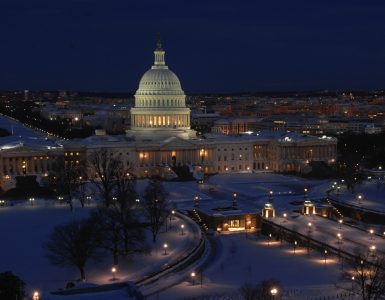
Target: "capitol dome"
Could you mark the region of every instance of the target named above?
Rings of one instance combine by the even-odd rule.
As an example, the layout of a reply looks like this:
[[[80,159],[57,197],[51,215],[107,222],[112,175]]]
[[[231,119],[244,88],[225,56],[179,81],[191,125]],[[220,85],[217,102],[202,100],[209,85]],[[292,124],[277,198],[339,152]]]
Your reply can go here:
[[[166,93],[179,94],[184,94],[183,90],[182,90],[180,82],[177,76],[172,71],[167,68],[152,68],[145,73],[142,77],[140,81],[138,91],[137,89],[136,95],[155,94],[162,94]]]
[[[155,60],[151,68],[142,77],[139,83],[139,87],[135,94],[135,105],[131,110],[131,129],[138,130],[176,130],[186,130],[190,129],[190,109],[186,107],[185,96],[178,78],[167,66],[164,59],[165,53],[159,40],[157,46],[154,52]]]

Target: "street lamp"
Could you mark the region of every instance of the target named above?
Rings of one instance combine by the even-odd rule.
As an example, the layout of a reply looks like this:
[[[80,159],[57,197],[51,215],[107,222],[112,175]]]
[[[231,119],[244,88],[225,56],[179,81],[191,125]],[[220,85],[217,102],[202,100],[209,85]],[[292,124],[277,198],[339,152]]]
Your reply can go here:
[[[296,242],[298,241],[294,241],[293,250],[293,254],[295,254],[296,248],[298,243]]]
[[[235,207],[237,206],[237,193],[235,192],[233,192],[233,201],[232,206]]]
[[[358,204],[361,204],[362,196],[363,195],[358,195]]]
[[[370,240],[371,240],[375,239],[373,238],[374,230],[372,229],[369,230],[370,236]]]
[[[327,254],[327,250],[324,250],[324,262],[326,265]]]
[[[270,232],[269,235],[268,246],[270,246],[270,242],[272,237],[272,235]]]
[[[342,237],[341,233],[337,233],[338,243],[339,244],[343,243],[342,242]]]
[[[312,233],[311,232],[312,223],[310,221],[308,224],[308,233]]]
[[[38,291],[34,291],[32,299],[35,300],[40,300],[40,295]]]
[[[112,280],[115,281],[116,279],[115,274],[117,270],[116,267],[113,267],[111,270],[111,271],[113,275],[113,276]]]
[[[273,201],[273,192],[271,189],[269,192],[269,203],[272,203]]]
[[[199,197],[200,196],[196,195],[194,197],[194,205],[195,207],[199,207]]]
[[[308,193],[308,189],[306,188],[304,188],[304,198],[307,199],[308,198],[308,194],[306,193]]]
[[[179,227],[181,227],[181,235],[184,235],[184,224],[183,224]]]
[[[341,229],[341,226],[343,222],[343,219],[339,219],[338,223],[339,221],[339,229]]]
[[[278,289],[274,287],[270,290],[270,294],[272,295],[272,298],[273,300],[278,293]]]
[[[374,245],[370,246],[370,249],[369,247],[372,256],[374,256],[374,253],[376,249],[376,247],[377,246]]]
[[[32,197],[30,198],[29,199],[31,206],[35,205],[34,204],[35,198]]]
[[[163,246],[164,250],[164,255],[167,255],[167,252],[168,244],[166,243],[165,242]]]
[[[191,272],[191,275],[190,273],[192,280],[192,285],[195,285],[195,279],[196,273],[195,272]]]

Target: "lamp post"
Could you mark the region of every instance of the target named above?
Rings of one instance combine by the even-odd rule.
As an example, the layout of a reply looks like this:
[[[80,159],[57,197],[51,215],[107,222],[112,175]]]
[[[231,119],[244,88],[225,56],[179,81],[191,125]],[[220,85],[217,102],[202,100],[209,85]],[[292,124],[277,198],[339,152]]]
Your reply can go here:
[[[295,254],[296,248],[298,243],[296,242],[298,241],[294,241],[293,248],[293,254]]]
[[[371,229],[369,230],[370,236],[370,240],[373,240],[374,238],[373,239],[374,231],[375,230]]]
[[[196,273],[195,272],[191,272],[190,276],[191,275],[192,283],[193,287],[195,285],[195,281]]]
[[[199,208],[199,200],[200,200],[198,195],[195,195],[194,198],[194,206],[198,208]]]
[[[343,243],[342,242],[342,237],[341,233],[337,233],[338,243],[339,244]]]
[[[172,210],[169,216],[169,222],[170,224],[169,225],[170,230],[172,226],[173,215],[175,214],[175,210]]]
[[[273,234],[269,233],[268,246],[270,246],[270,242],[272,237],[272,235]]]
[[[237,207],[237,193],[235,192],[233,192],[233,203],[232,204],[233,208]]]
[[[33,295],[32,300],[40,300],[40,295],[38,291],[34,291]]]
[[[370,249],[369,247],[371,253],[371,257],[372,255],[374,258],[375,254],[376,247],[377,246],[373,245],[371,247],[370,245]]]
[[[270,290],[271,298],[274,299],[275,299],[275,297],[278,293],[278,289],[274,287]]]
[[[181,227],[181,235],[184,235],[184,224],[181,224],[180,229]]]
[[[116,279],[115,274],[117,270],[116,267],[113,267],[111,270],[111,271],[113,275],[113,276],[112,280],[115,281]]]
[[[324,250],[324,262],[326,266],[327,254],[327,250]]]
[[[164,250],[164,255],[167,255],[167,252],[168,244],[166,243],[165,242],[163,246]]]
[[[310,235],[311,231],[312,224],[310,221],[308,224],[308,232]]]
[[[273,192],[271,189],[269,192],[269,203],[273,203]]]
[[[287,218],[287,213],[283,213],[283,219],[284,217],[283,223],[285,223]]]
[[[343,219],[339,219],[338,223],[339,221],[339,229],[341,230],[342,227],[341,226],[343,222]]]
[[[358,204],[360,205],[361,204],[362,196],[363,195],[358,195],[357,199],[358,197]]]
[[[304,198],[307,199],[308,197],[308,189],[306,188],[304,188]]]

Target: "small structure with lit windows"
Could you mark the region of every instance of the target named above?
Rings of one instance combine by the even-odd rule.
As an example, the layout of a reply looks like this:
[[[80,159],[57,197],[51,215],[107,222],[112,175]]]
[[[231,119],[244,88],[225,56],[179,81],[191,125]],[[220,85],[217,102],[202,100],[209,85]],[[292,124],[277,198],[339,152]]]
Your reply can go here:
[[[275,210],[272,204],[270,203],[266,203],[263,208],[262,211],[262,216],[265,218],[274,218],[275,216]]]
[[[195,214],[199,214],[199,223],[201,223],[202,227],[208,229],[206,230],[221,232],[235,232],[244,231],[249,232],[253,231],[260,230],[261,226],[261,217],[256,211],[248,210],[247,208],[228,206],[218,207],[213,208],[205,207],[195,208]]]
[[[313,204],[310,200],[306,200],[305,202],[304,200],[303,210],[303,214],[306,215],[311,215],[316,214],[316,209],[314,203]]]

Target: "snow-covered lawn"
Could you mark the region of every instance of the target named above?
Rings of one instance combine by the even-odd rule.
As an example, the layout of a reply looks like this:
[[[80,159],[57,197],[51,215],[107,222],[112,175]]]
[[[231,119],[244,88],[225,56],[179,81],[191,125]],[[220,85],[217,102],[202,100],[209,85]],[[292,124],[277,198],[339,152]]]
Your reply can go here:
[[[380,211],[385,213],[385,184],[383,180],[373,179],[374,180],[364,182],[355,186],[355,193],[353,194],[350,190],[346,190],[346,186],[340,184],[340,193],[337,193],[336,189],[331,195],[338,200],[343,201],[356,206],[360,206],[367,209]]]
[[[309,256],[305,249],[299,248],[293,255],[293,248],[286,243],[281,248],[279,242],[272,242],[269,246],[266,238],[262,237],[257,238],[249,233],[247,239],[245,234],[235,234],[223,235],[216,237],[221,245],[220,250],[213,263],[203,270],[203,281],[201,286],[201,273],[197,275],[193,286],[190,273],[186,272],[185,279],[181,284],[152,296],[150,299],[181,299],[194,296],[212,294],[232,294],[238,291],[239,287],[245,283],[257,283],[264,279],[275,278],[279,280],[286,291],[303,290],[308,290],[307,295],[311,295],[311,290],[317,290],[319,296],[319,289],[322,288],[329,293],[322,295],[336,294],[334,284],[339,281],[340,273],[338,259],[334,257],[329,257],[325,265],[323,255],[313,251]]]
[[[83,209],[77,206],[72,213],[67,206],[52,205],[46,206],[42,201],[33,206],[27,205],[21,205],[10,207],[0,207],[0,234],[1,240],[0,273],[9,270],[23,279],[27,284],[29,291],[36,289],[45,292],[63,288],[67,282],[76,280],[80,276],[75,268],[61,268],[51,265],[45,257],[42,245],[55,226],[76,219],[88,217],[91,208],[87,207]],[[127,280],[134,281],[139,279],[143,276],[170,263],[190,248],[194,238],[187,223],[175,216],[171,223],[173,228],[160,232],[156,244],[149,242],[153,250],[147,255],[139,254],[129,259],[122,259],[116,274],[120,281]],[[105,259],[98,263],[89,264],[86,268],[87,281],[98,284],[111,283],[112,275],[111,271],[112,265],[112,257],[107,253]],[[181,223],[185,224],[184,235],[181,235]],[[167,243],[167,255],[164,254],[163,243]]]

